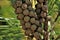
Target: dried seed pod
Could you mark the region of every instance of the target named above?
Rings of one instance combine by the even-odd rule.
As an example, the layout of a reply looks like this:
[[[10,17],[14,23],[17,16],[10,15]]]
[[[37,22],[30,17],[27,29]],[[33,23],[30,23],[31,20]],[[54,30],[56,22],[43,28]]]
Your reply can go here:
[[[21,20],[25,17],[24,16],[23,14],[19,14],[17,17],[17,19]]]
[[[43,11],[47,12],[48,10],[47,4],[46,6],[45,4],[42,8]]]
[[[34,36],[36,39],[40,39],[39,34],[40,33],[36,32],[35,31]]]
[[[29,22],[30,18],[29,16],[25,16],[24,19],[25,22]]]
[[[19,8],[22,4],[22,1],[16,1],[16,6],[18,7],[19,5]]]
[[[25,24],[26,28],[30,28],[31,26],[32,25],[28,22],[26,23]]]
[[[25,31],[25,35],[29,36],[29,35],[33,32],[29,29]]]
[[[39,21],[37,19],[35,23],[38,27],[39,25]]]
[[[31,30],[34,32],[36,30],[37,26],[35,25],[31,25]]]
[[[43,3],[39,4],[38,2],[35,6],[38,10],[40,8],[43,7]]]
[[[37,0],[37,2],[42,3],[45,1],[43,0]]]
[[[21,8],[17,8],[16,10],[16,14],[18,14],[22,13],[22,9]]]
[[[35,16],[33,11],[30,11],[29,15],[30,17],[34,17]]]
[[[29,11],[27,9],[23,11],[24,16],[25,15],[29,15]]]
[[[22,9],[27,9],[27,4],[25,3],[23,4],[22,5]]]
[[[30,21],[32,24],[36,22],[35,18],[31,18]]]

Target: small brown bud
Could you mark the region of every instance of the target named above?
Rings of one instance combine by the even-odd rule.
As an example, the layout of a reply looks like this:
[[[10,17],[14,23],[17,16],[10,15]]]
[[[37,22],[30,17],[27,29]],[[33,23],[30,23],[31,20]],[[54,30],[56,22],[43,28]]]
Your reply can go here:
[[[24,19],[25,22],[29,22],[30,18],[29,16],[25,16]]]
[[[46,6],[45,4],[42,8],[43,11],[47,12],[48,10],[47,4]]]
[[[36,30],[37,26],[35,25],[31,25],[31,30],[34,31]]]
[[[23,3],[25,4],[22,4],[22,9],[27,9],[27,4]]]
[[[26,23],[25,24],[26,28],[30,28],[31,26],[32,25],[28,22]]]
[[[29,16],[34,17],[34,12],[32,11],[30,11]]]
[[[23,11],[24,16],[25,15],[29,15],[29,11],[27,9]]]
[[[36,22],[35,18],[31,18],[30,21],[32,24]]]
[[[16,1],[16,5],[19,6],[23,5],[22,4],[22,1]]]
[[[22,13],[22,9],[21,8],[17,8],[16,10],[16,14],[18,14]]]
[[[40,39],[39,34],[40,33],[36,32],[35,31],[34,36],[36,39]]]
[[[35,24],[38,26],[39,26],[39,21],[37,19]]]
[[[29,35],[33,32],[29,29],[25,31],[25,35],[29,36]]]
[[[19,14],[17,17],[17,19],[21,20],[25,17],[24,16],[23,14]]]

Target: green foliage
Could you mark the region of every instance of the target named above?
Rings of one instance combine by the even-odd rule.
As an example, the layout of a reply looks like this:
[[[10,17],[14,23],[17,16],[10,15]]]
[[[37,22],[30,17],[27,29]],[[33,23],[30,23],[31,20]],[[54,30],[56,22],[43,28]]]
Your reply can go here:
[[[52,16],[52,18],[51,16],[53,23],[58,13],[59,11],[60,13],[60,0],[55,0],[51,1],[53,0],[48,0],[48,14]],[[57,21],[55,23],[54,29],[57,35],[60,35],[60,16]]]
[[[23,40],[24,39],[24,35],[21,26],[20,26],[20,21],[16,19],[16,15],[13,7],[12,7],[11,2],[7,0],[2,0],[2,1],[0,1],[0,17],[3,17],[8,24],[8,25],[0,25],[0,40]],[[7,2],[7,3],[3,3],[3,2]],[[4,27],[4,26],[8,26],[8,27]],[[1,26],[3,26],[2,28]],[[3,4],[2,3],[3,3]],[[8,3],[8,4],[7,4]]]

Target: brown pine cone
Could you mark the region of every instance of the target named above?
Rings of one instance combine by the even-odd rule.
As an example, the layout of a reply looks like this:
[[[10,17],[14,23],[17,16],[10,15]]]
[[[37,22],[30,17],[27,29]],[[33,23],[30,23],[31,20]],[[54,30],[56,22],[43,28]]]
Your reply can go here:
[[[30,21],[30,17],[29,16],[25,16],[24,19],[25,22],[29,22]]]
[[[32,5],[28,6],[28,10],[30,11],[33,10],[32,6],[30,6]]]
[[[35,23],[38,27],[39,25],[39,21],[37,19]]]
[[[22,5],[22,1],[16,1],[16,6],[19,7]]]
[[[26,22],[28,23],[25,23],[26,28],[30,28],[31,26],[30,22]]]
[[[40,15],[43,19],[44,18],[47,16],[47,13],[42,11]]]
[[[36,29],[38,27],[35,25],[31,25],[31,29],[33,33]]]
[[[36,21],[36,19],[35,18],[31,18],[30,21],[33,25]]]
[[[31,35],[32,31],[29,29],[25,31],[25,35],[27,36]]]
[[[30,17],[34,17],[35,16],[33,11],[30,11],[29,15]]]
[[[34,37],[38,40],[40,39],[39,34],[40,33],[36,32],[34,33]]]
[[[44,17],[43,19],[42,17],[40,20],[40,23],[44,23],[45,21]]]
[[[48,6],[46,5],[45,4],[42,8],[43,11],[47,12],[48,10]]]
[[[38,16],[41,12],[41,10],[40,9],[36,9],[36,12]]]
[[[39,8],[43,7],[43,3],[38,3],[35,5],[36,9],[41,9]]]
[[[23,11],[24,16],[25,15],[29,15],[29,11],[27,9]]]
[[[23,4],[22,5],[22,9],[27,9],[27,4],[25,3]]]
[[[16,8],[15,12],[17,13],[15,14],[19,14],[22,13],[22,9],[19,7],[20,8]]]
[[[43,28],[39,27],[37,31],[42,34],[44,34],[44,32]]]
[[[24,16],[23,14],[18,14],[17,19],[21,20],[25,17]]]
[[[28,6],[32,4],[31,3],[30,0],[25,0],[25,2]]]

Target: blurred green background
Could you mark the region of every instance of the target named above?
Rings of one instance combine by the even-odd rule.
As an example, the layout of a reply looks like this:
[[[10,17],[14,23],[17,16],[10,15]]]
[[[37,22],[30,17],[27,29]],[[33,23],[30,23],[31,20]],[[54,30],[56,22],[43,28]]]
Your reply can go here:
[[[17,15],[15,14],[14,10],[15,11],[14,8],[12,7],[15,1],[17,0],[0,0],[0,22],[4,22],[2,23],[3,25],[0,25],[0,40],[24,40],[26,38],[24,37],[24,33],[23,33],[22,27],[20,26],[20,21],[19,20],[18,21],[16,17]],[[48,15],[50,15],[52,17],[52,23],[55,19],[56,18],[58,13],[60,12],[60,0],[48,0]],[[58,17],[57,21],[55,22],[55,24],[54,24],[54,29],[56,33],[56,35],[60,35],[60,17]],[[31,4],[34,4],[36,2],[36,0],[34,1],[34,3]],[[5,23],[6,25],[3,24],[3,23]],[[59,11],[59,12],[58,12]]]
[[[16,0],[0,0],[0,40],[24,40],[24,35],[21,25],[20,27],[20,22],[21,21],[17,20],[16,15],[14,11],[15,11],[13,7],[12,8],[12,3]],[[2,25],[1,26],[1,24],[2,24]]]

